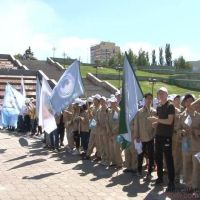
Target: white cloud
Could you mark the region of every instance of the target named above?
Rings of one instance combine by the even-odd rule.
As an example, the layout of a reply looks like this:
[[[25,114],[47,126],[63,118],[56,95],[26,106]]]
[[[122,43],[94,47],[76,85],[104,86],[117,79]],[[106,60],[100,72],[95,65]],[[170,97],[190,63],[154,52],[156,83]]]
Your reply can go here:
[[[59,37],[60,32],[66,32],[67,25],[65,22],[65,29],[63,29],[63,20],[54,9],[54,8],[40,0],[0,0],[0,22],[1,26],[0,37],[1,38],[0,45],[0,53],[11,54],[23,53],[30,46],[38,59],[46,60],[46,57],[52,57],[53,53],[52,47],[56,47],[55,57],[62,57],[63,51],[72,58],[78,58],[80,57],[83,62],[90,62],[90,46],[99,43],[102,39],[88,38],[80,38],[79,36],[69,37]],[[151,60],[151,53],[154,48],[156,51],[156,57],[158,62],[159,47],[149,43],[140,41],[140,42],[120,44],[121,50],[127,52],[130,47],[136,55],[140,48],[149,52],[150,62]],[[177,58],[182,55],[188,60],[200,60],[200,54],[195,52],[188,46],[184,45],[180,46],[172,47],[172,53],[173,59]]]

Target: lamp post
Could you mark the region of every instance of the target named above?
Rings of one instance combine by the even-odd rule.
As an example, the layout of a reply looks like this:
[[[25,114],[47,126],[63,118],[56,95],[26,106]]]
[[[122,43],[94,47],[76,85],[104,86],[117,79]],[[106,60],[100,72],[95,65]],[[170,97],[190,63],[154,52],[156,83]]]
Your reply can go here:
[[[67,54],[65,52],[62,54],[64,58],[64,69],[65,67],[65,58]]]
[[[55,47],[52,48],[53,52],[53,57],[54,59],[56,48]]]
[[[121,64],[118,64],[118,69],[117,67],[119,74],[119,78],[118,89],[120,89],[120,84],[121,74],[120,73],[122,69]]]
[[[97,55],[95,60],[96,72],[96,79],[97,77],[97,69],[100,65],[100,61],[101,62],[98,58],[98,57]]]
[[[153,78],[149,78],[149,84],[153,85],[152,86],[152,94],[153,96],[154,88],[155,83],[156,85],[157,79]],[[153,102],[152,103],[153,105]]]

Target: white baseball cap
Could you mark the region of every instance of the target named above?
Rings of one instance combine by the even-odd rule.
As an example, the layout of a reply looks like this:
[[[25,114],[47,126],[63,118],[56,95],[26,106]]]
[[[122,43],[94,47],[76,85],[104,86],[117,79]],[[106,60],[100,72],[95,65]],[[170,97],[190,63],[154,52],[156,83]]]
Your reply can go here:
[[[76,98],[72,104],[78,104],[82,101],[81,100],[80,98]]]
[[[88,102],[93,103],[93,98],[92,97],[88,97],[87,100]]]
[[[120,90],[117,90],[115,94],[115,96],[120,95],[121,94]]]
[[[101,99],[104,99],[102,100],[106,101],[106,97],[104,96],[102,96]]]
[[[81,106],[86,105],[86,101],[81,101],[83,100],[80,101],[78,106]]]
[[[99,101],[101,97],[99,94],[98,94],[97,94],[91,97],[98,99]]]
[[[117,98],[113,97],[108,100],[110,102],[117,102]]]
[[[158,89],[157,92],[158,94],[159,91],[163,91],[167,93],[168,95],[168,90],[164,87],[162,87]]]
[[[168,95],[167,100],[169,101],[173,101],[174,99],[173,95]]]
[[[111,94],[110,97],[111,98],[115,97],[115,95],[113,94]]]

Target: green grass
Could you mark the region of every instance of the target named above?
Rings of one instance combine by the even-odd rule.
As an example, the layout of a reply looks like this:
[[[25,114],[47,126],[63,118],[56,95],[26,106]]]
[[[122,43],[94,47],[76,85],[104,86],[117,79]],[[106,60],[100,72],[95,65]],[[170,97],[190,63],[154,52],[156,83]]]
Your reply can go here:
[[[137,70],[136,71],[136,76],[144,76],[155,77],[159,77],[168,78],[169,76],[170,75],[162,74],[157,74],[143,71]],[[91,66],[82,66],[80,67],[81,73],[83,78],[85,78],[87,73],[97,74],[96,73],[96,68],[95,68]],[[108,68],[98,68],[97,71],[98,74],[109,74],[118,75],[119,73],[119,72],[115,70],[116,69]],[[119,74],[123,74],[123,72],[120,72],[121,73]]]
[[[178,87],[174,85],[170,85],[162,82],[157,82],[154,87],[154,91],[153,94],[155,98],[156,94],[156,93],[159,88],[163,86],[167,88],[170,95],[171,94],[180,94],[181,96],[185,94],[185,93],[189,91],[190,92],[196,96],[198,98],[199,98],[200,92],[196,91],[194,91]],[[152,85],[150,85],[148,81],[139,81],[141,87],[144,94],[148,92],[152,92]],[[119,84],[119,81],[117,80],[105,80],[111,83],[113,85],[118,88]],[[120,88],[122,84],[122,81],[120,81]]]

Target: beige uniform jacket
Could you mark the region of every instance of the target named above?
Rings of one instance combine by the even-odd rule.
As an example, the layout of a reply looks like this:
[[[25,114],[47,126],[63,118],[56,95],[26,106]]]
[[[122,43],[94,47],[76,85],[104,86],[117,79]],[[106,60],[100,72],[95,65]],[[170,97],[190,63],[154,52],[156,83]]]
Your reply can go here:
[[[116,135],[118,135],[119,131],[119,122],[120,112],[120,108],[118,107],[117,106],[114,110],[112,109],[109,110],[107,117],[106,123],[107,133],[112,132]],[[114,121],[113,118],[114,111],[115,113],[116,111],[118,115],[118,119]]]
[[[190,127],[194,130],[194,134],[190,134],[188,132],[186,136],[188,139],[190,147],[190,151],[200,151],[200,114],[195,111],[194,111],[190,114],[192,122],[192,123]],[[188,117],[188,113],[186,109],[184,112],[180,114],[180,116],[177,127],[177,134],[182,137],[182,141],[184,138],[186,138],[181,136],[182,130],[187,130],[189,127],[184,123],[187,117]]]
[[[138,111],[134,119],[134,136],[135,138],[139,137],[142,142],[147,142],[151,140],[155,137],[155,130],[156,129],[152,128],[152,122],[147,119],[148,117],[152,116],[156,116],[156,111],[152,108],[151,107],[149,111],[146,106],[145,106],[138,110]]]
[[[72,119],[71,123],[73,126],[73,131],[80,131],[80,127],[79,120],[77,120],[77,116],[78,117],[80,113],[79,110],[78,111],[74,111],[72,115]]]
[[[93,106],[91,110],[92,112],[92,117],[90,117],[90,120],[95,119],[93,120],[97,121],[97,113],[98,109],[102,106],[99,105],[97,106]],[[94,129],[91,130],[91,133],[94,134],[98,134],[98,129],[96,125],[94,128]]]
[[[175,107],[175,111],[174,124],[174,131],[172,139],[174,142],[182,142],[182,137],[179,137],[181,136],[177,134],[177,131],[179,119],[181,112],[181,110]]]
[[[69,128],[71,120],[72,120],[73,110],[73,108],[71,104],[68,108],[63,111],[63,122],[65,127],[68,128]]]
[[[99,135],[107,134],[106,124],[107,116],[108,113],[110,109],[108,108],[103,108],[101,107],[97,112],[97,127]]]
[[[81,119],[80,117],[80,131],[83,132],[89,132],[89,115],[87,110],[86,110],[80,113],[80,115]]]

